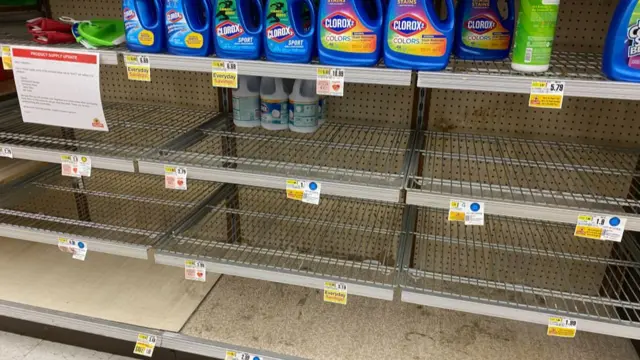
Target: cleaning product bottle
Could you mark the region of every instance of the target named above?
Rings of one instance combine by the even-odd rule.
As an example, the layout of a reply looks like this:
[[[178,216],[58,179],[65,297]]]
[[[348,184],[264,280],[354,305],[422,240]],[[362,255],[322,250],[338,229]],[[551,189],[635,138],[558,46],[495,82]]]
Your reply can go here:
[[[265,52],[267,60],[280,62],[303,63],[307,63],[311,61],[313,50],[315,30],[315,10],[311,0],[267,0],[266,3],[264,24],[265,28]],[[305,24],[305,11],[309,12],[310,24]]]
[[[232,90],[233,120],[235,125],[239,127],[256,127],[261,125],[261,111],[260,88],[260,78],[252,76],[239,76],[237,89]]]
[[[263,26],[262,22],[263,14],[263,8],[260,0],[215,0],[214,13],[214,39],[216,55],[222,58],[255,60],[260,58],[262,45],[262,38]]]
[[[620,0],[610,24],[609,31],[606,38],[605,47],[603,53],[603,61],[602,70],[607,77],[614,80],[640,82],[640,0]]]
[[[318,128],[318,118],[317,114],[318,106],[318,96],[316,93],[316,82],[312,80],[308,80],[296,79],[291,95],[289,97],[289,130],[302,133],[314,133]]]
[[[288,96],[285,91],[282,79],[276,78],[262,77],[260,88],[261,108],[261,124],[263,128],[270,130],[285,130],[289,128]]]
[[[454,28],[454,9],[453,0],[445,0],[447,11],[447,19],[441,20],[431,0],[390,0],[386,14],[384,50],[385,66],[396,68],[422,70],[440,70],[446,67],[453,44]]]
[[[380,56],[380,44],[382,33],[383,13],[381,0],[321,0],[319,5],[318,38],[319,61],[324,64],[343,66],[372,66],[378,63]]]
[[[524,72],[543,72],[548,70],[550,62],[553,42],[554,38],[560,0],[521,0],[514,37],[514,44],[512,58],[512,69]]]
[[[125,27],[127,47],[132,51],[142,52],[157,53],[163,51],[165,44],[165,33],[164,24],[162,19],[163,9],[163,4],[161,0],[123,0],[122,7]]]
[[[326,121],[327,113],[327,100],[326,96],[319,96],[318,103],[318,108],[317,112],[318,118],[318,126],[322,126]]]
[[[169,53],[177,55],[202,56],[206,56],[212,53],[213,46],[211,36],[211,18],[212,6],[209,0],[166,0],[165,7],[165,20],[167,35],[167,49]]]
[[[461,0],[457,2],[456,13],[456,24],[454,53],[458,58],[472,60],[500,60],[508,57],[510,50],[515,17],[515,5],[514,0],[507,0],[508,12],[507,17],[503,18],[498,7],[498,0]]]

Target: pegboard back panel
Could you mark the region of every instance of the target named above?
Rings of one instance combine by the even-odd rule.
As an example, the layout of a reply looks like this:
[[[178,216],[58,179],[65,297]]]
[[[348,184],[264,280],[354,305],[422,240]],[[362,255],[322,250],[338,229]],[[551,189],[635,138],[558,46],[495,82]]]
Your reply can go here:
[[[614,0],[599,0],[595,1],[573,0],[563,0],[560,4],[556,34],[553,49],[561,51],[569,51],[601,53],[612,16],[618,1]]]
[[[68,16],[78,20],[82,20],[100,18],[120,18],[122,15],[122,0],[49,0],[50,7],[52,15],[55,19],[61,16]]]

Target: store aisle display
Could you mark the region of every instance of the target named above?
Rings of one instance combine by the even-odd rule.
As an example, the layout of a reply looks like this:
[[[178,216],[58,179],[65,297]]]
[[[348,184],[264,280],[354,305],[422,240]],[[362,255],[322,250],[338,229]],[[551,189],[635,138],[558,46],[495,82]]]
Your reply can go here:
[[[623,81],[640,82],[640,0],[621,0],[611,20],[603,54],[602,70],[608,78],[615,80]]]
[[[515,18],[515,0],[506,0],[508,11],[507,16],[503,18],[499,6],[503,3],[498,0],[462,0],[457,2],[456,11],[456,25],[454,54],[459,58],[467,60],[501,60],[508,57],[511,47]]]

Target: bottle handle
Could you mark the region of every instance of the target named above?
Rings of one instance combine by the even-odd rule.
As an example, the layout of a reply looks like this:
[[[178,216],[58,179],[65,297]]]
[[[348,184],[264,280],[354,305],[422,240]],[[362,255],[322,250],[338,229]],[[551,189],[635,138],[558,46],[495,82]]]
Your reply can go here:
[[[507,0],[508,9],[508,13],[506,17],[507,18],[502,19],[506,22],[510,22],[512,28],[515,21],[515,1],[513,0]]]
[[[264,9],[261,0],[253,0],[254,4],[258,11],[258,19],[260,19],[257,30],[255,33],[260,35],[263,31],[264,27],[263,21],[264,17]],[[245,31],[249,32],[246,28]],[[268,1],[264,2],[268,4]]]
[[[202,32],[207,31],[208,26],[210,17],[212,12],[212,7],[209,0],[201,0],[201,4],[203,5],[205,17],[205,23],[200,27],[193,25],[196,22],[191,22],[192,24],[192,29],[197,32]],[[185,13],[187,13],[186,10]]]
[[[314,32],[312,30],[316,29],[316,21],[317,23],[315,7],[312,1],[310,0],[304,0],[310,12],[310,16],[311,22],[310,26],[310,31],[306,32],[297,31],[300,29],[296,29],[297,34],[302,37],[307,37],[314,36]]]
[[[455,10],[453,0],[445,0],[447,16],[446,17],[443,21],[449,28],[453,28],[454,24],[455,20],[454,22]]]

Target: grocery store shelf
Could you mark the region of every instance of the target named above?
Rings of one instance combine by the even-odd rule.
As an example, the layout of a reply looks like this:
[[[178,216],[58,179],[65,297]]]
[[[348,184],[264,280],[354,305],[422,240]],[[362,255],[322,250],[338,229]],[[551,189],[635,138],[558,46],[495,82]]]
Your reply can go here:
[[[322,194],[395,202],[399,202],[414,136],[411,130],[343,124],[334,122],[326,123],[314,134],[302,134],[289,131],[270,131],[259,128],[231,130],[225,122],[220,122],[217,126],[203,129],[195,142],[193,134],[187,134],[182,145],[180,137],[172,142],[172,147],[166,147],[150,153],[138,162],[140,173],[164,174],[164,164],[183,165],[187,167],[189,178],[275,188],[284,190],[287,179],[311,180],[320,182]]]
[[[515,219],[510,217],[486,216],[484,227],[469,227],[460,222],[447,222],[447,210],[419,208],[416,229],[407,246],[412,255],[404,263],[401,283],[403,301],[547,325],[549,316],[565,316],[578,320],[578,330],[631,338],[640,339],[640,248],[636,239],[627,233],[621,244],[573,237],[573,226],[555,223]]]
[[[580,213],[619,215],[627,218],[626,230],[640,230],[640,209],[639,194],[636,181],[640,173],[635,169],[640,153],[636,150],[619,149],[567,143],[450,133],[425,132],[424,148],[416,151],[408,178],[406,204],[448,209],[451,199],[483,201],[485,205],[485,213],[575,224]],[[418,168],[422,170],[422,176],[417,175]]]
[[[241,186],[227,186],[224,204],[206,206],[201,212],[190,219],[189,226],[181,226],[185,230],[156,245],[155,261],[160,264],[184,267],[184,259],[196,259],[206,263],[207,271],[314,288],[323,289],[325,281],[338,281],[347,283],[349,294],[392,300],[396,272],[396,262],[403,217],[403,206],[381,202],[365,201],[323,195],[320,205],[311,205],[285,198],[282,191]]]
[[[523,73],[511,69],[511,63],[509,59],[501,61],[482,61],[462,60],[452,57],[446,70],[439,72],[418,72],[418,87],[433,88],[530,94],[531,88],[531,82],[537,80],[554,80],[565,81],[564,95],[569,96],[613,99],[640,100],[640,84],[608,80],[601,72],[601,57],[597,54],[554,51],[549,71],[537,74]]]

